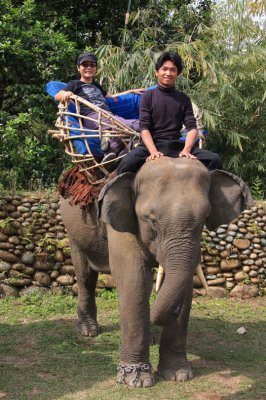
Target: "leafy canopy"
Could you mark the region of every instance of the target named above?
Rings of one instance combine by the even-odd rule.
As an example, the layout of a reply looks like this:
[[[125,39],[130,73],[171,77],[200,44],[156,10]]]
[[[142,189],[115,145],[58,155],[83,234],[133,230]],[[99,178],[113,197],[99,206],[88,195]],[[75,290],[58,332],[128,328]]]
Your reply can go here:
[[[261,0],[227,0],[216,4],[209,0],[196,1],[162,0],[132,1],[128,29],[124,29],[125,1],[83,0],[76,2],[30,0],[18,1],[2,0],[0,14],[0,57],[1,61],[0,78],[0,186],[10,188],[10,182],[15,181],[23,189],[35,184],[50,185],[55,182],[68,161],[64,157],[62,148],[48,138],[47,129],[53,127],[56,110],[53,102],[45,93],[45,84],[50,80],[68,81],[76,76],[76,57],[83,50],[94,50],[100,58],[98,74],[99,80],[112,93],[136,87],[146,87],[156,83],[153,64],[162,50],[171,49],[180,53],[185,65],[184,71],[178,80],[178,88],[186,92],[200,107],[204,113],[204,120],[209,133],[207,142],[208,148],[219,153],[223,159],[224,167],[240,175],[252,185],[256,180],[265,196],[266,189],[265,87],[265,3]]]

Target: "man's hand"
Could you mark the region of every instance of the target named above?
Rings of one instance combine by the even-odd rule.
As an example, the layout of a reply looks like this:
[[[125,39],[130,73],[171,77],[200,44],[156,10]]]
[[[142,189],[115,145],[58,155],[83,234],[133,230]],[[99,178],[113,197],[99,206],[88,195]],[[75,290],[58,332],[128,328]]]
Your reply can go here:
[[[186,138],[185,144],[183,150],[179,153],[179,157],[184,157],[193,159],[197,159],[197,157],[196,157],[190,153],[191,150],[197,138],[197,129],[193,129],[189,131],[188,132]]]
[[[160,158],[160,157],[164,156],[164,154],[158,151],[155,151],[151,153],[149,157],[147,157],[146,161],[150,161],[156,159],[156,158]]]
[[[150,161],[160,157],[164,156],[164,154],[157,150],[157,149],[153,141],[153,139],[149,130],[148,129],[144,129],[143,131],[142,129],[141,135],[143,142],[145,145],[150,154],[151,155],[146,158],[146,161]]]
[[[62,95],[60,101],[63,102],[70,100],[70,96],[74,95],[74,93],[70,91],[65,91]]]
[[[197,159],[197,157],[192,154],[186,149],[185,148],[179,153],[179,157],[184,157],[193,159]]]
[[[109,92],[106,96],[108,98],[110,97],[115,98],[122,95],[132,93],[137,94],[141,94],[147,90],[144,88],[138,88],[136,89],[130,89],[123,92],[118,93],[114,94],[110,94]]]
[[[146,90],[145,88],[140,88],[136,89],[132,89],[128,91],[129,93],[140,94],[144,93]]]

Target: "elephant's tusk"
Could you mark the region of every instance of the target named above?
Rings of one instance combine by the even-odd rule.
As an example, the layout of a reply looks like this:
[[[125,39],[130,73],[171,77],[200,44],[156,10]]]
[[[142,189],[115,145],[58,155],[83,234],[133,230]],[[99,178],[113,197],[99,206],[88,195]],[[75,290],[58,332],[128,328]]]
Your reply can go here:
[[[164,277],[164,271],[162,266],[160,265],[159,265],[157,273],[157,275],[155,287],[155,291],[158,292],[162,284]]]
[[[208,285],[202,270],[201,264],[199,263],[196,268],[196,273],[203,288],[207,291],[208,291]],[[162,266],[160,265],[159,265],[157,273],[156,283],[155,288],[156,292],[158,292],[162,284],[164,277],[164,271]]]
[[[196,268],[196,272],[199,279],[202,285],[202,286],[206,291],[207,293],[208,289],[208,285],[202,270],[201,263],[199,263]]]

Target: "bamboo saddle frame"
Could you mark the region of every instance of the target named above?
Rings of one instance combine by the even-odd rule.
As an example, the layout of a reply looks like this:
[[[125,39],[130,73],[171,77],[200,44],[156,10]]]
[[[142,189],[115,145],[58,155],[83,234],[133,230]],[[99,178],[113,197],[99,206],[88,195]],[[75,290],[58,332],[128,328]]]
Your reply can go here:
[[[132,148],[133,144],[139,138],[139,134],[127,126],[112,114],[106,111],[76,95],[72,95],[70,102],[59,103],[57,116],[55,127],[59,130],[49,130],[48,132],[51,137],[56,139],[63,143],[65,148],[65,153],[70,157],[72,162],[79,167],[80,171],[84,173],[91,184],[95,185],[104,182],[110,173],[108,169],[107,165],[113,163],[117,163],[125,154],[106,162],[101,162],[100,158],[92,152],[92,141],[98,140],[100,144],[104,140],[108,141],[113,137],[120,138],[129,152]],[[90,115],[85,116],[80,114],[80,106],[82,103],[93,111],[97,113],[97,119],[90,117]],[[89,129],[83,126],[85,120],[92,121],[98,125],[98,129]],[[80,154],[77,150],[76,145],[77,141],[82,143],[84,151]],[[75,122],[73,127],[73,119]]]

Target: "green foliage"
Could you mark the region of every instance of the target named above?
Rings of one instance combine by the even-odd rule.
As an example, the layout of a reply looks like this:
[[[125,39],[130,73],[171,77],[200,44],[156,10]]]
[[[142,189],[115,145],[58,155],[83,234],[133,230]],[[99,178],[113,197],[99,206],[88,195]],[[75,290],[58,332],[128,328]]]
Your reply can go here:
[[[114,299],[112,300],[118,299],[118,294],[116,289],[112,289],[102,288],[104,289],[100,289],[97,293],[97,296],[102,299],[107,300],[109,300]]]
[[[241,279],[240,284],[245,285],[251,285],[252,283],[250,279],[251,278],[247,278],[242,280]]]
[[[55,239],[50,237],[46,235],[38,241],[37,246],[40,250],[41,252],[48,251],[52,248],[61,248],[60,239]]]
[[[18,275],[12,277],[8,277],[10,278],[4,280],[4,283],[6,283],[10,285],[16,284],[16,282],[24,278],[25,278],[25,274],[21,273],[18,273]]]
[[[55,143],[53,148],[47,134],[48,125],[45,122],[41,127],[41,121],[33,120],[28,113],[20,113],[15,117],[8,117],[0,128],[1,145],[0,156],[0,178],[3,186],[13,191],[22,189],[37,190],[42,187],[47,187],[54,182],[63,166],[63,150]]]
[[[255,196],[265,195],[266,189],[265,77],[265,31],[264,2],[253,0],[215,2],[204,0],[198,2],[174,0],[169,1],[135,0],[131,2],[131,13],[127,29],[124,29],[125,1],[98,0],[97,8],[92,0],[69,1],[66,8],[64,1],[21,0],[17,1],[1,0],[0,47],[1,66],[0,73],[0,188],[16,191],[20,189],[37,190],[55,185],[61,173],[69,163],[60,144],[48,137],[47,130],[53,127],[56,110],[52,100],[45,93],[45,84],[50,80],[67,81],[76,77],[76,56],[84,50],[94,50],[100,57],[98,75],[102,84],[113,93],[136,87],[145,87],[155,84],[154,63],[162,50],[171,49],[180,53],[184,61],[184,71],[178,80],[178,88],[190,95],[203,111],[205,124],[208,131],[207,147],[221,155],[225,168],[241,176],[254,188]]]
[[[206,239],[206,237],[203,237],[201,240],[201,248],[206,250],[207,251],[211,250],[212,246],[210,244]]]
[[[150,301],[150,305],[152,305],[154,302],[156,298],[157,294],[154,290],[151,292],[150,300],[148,301]]]
[[[122,29],[124,18],[124,1],[99,1],[96,8],[94,2],[82,1],[69,1],[67,8],[62,0],[57,2],[32,0],[17,1],[3,0],[1,4],[0,45],[1,68],[0,73],[0,179],[2,187],[11,190],[37,190],[54,185],[68,162],[64,155],[62,146],[48,137],[47,130],[53,125],[56,109],[52,100],[45,94],[45,84],[51,80],[67,80],[72,79],[76,71],[75,62],[78,54],[102,38],[106,39],[108,34],[111,41],[109,16],[110,12],[118,17],[112,19],[113,25],[117,27],[118,20]],[[136,0],[132,2],[132,10],[141,3]],[[118,33],[118,29],[113,29],[115,38]],[[108,13],[105,12],[108,5]]]
[[[265,193],[263,189],[263,183],[261,179],[257,176],[256,176],[251,187],[251,192],[254,199],[259,200],[263,199],[265,197]]]
[[[198,7],[193,7],[190,1],[181,2],[180,0],[173,0],[168,2],[151,2],[149,7],[131,13],[128,29],[123,32],[123,46],[119,46],[112,44],[103,44],[96,49],[96,53],[100,59],[98,73],[101,82],[113,93],[136,87],[147,87],[156,83],[154,71],[155,62],[161,51],[168,49],[179,50],[190,73],[195,67],[195,60],[192,59],[190,53],[192,40],[199,35],[203,21],[210,24],[210,0],[199,2]],[[188,87],[188,73],[185,78],[181,78],[180,88]],[[177,45],[181,44],[182,49]]]
[[[253,224],[249,227],[251,232],[257,235],[260,235],[263,231],[261,227],[259,226],[258,225],[257,221],[255,221],[254,224]]]
[[[27,241],[29,243],[33,243],[34,234],[35,218],[30,224],[25,227],[22,228],[22,235],[23,239]]]
[[[52,296],[50,292],[44,295],[37,291],[29,295],[25,295],[20,298],[20,302],[25,312],[28,317],[33,316],[38,316],[38,315],[49,318],[50,316],[55,315],[62,314],[60,315],[70,314],[76,311],[77,303],[77,299],[70,295],[65,295],[65,296],[58,294]],[[37,312],[40,308],[42,309],[41,314]]]
[[[46,212],[48,210],[49,206],[48,204],[43,204],[39,203],[37,206],[37,212]]]
[[[211,42],[211,48],[206,55],[207,68],[199,81],[192,89],[192,96],[201,107],[204,112],[205,122],[210,134],[207,140],[208,146],[222,155],[225,169],[229,169],[247,180],[251,186],[256,176],[260,178],[264,189],[266,185],[265,175],[266,161],[266,139],[264,126],[266,121],[265,116],[265,51],[263,46],[265,42],[262,27],[258,25],[246,9],[246,2],[234,2],[228,1],[219,8],[214,9],[215,16],[213,26],[205,31],[204,46]]]
[[[13,223],[14,219],[10,217],[8,217],[0,221],[0,231],[2,231],[11,227],[12,225],[12,221]]]

